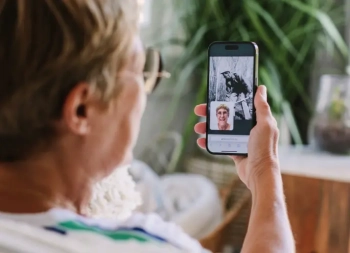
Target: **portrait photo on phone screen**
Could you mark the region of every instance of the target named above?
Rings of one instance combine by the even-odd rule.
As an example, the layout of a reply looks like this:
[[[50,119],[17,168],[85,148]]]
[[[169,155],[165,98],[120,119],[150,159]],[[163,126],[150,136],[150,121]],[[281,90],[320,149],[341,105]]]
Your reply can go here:
[[[215,101],[211,102],[210,110],[211,110],[210,114],[216,116],[211,118],[210,127],[211,130],[221,130],[219,131],[233,130],[234,126],[234,103],[232,102],[226,102]]]
[[[225,57],[219,56],[212,56],[209,60],[209,86],[208,103],[210,114],[210,130],[220,133],[226,132],[228,134],[249,135],[252,124],[253,102],[254,68],[254,56],[229,56]]]

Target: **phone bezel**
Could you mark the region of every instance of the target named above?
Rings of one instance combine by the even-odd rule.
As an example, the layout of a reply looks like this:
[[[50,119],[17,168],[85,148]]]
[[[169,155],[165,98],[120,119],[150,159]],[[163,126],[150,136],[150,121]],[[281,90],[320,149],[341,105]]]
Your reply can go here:
[[[250,44],[253,46],[254,50],[254,55],[250,55],[254,57],[254,67],[253,74],[254,72],[253,81],[253,100],[255,97],[258,85],[258,67],[259,51],[258,46],[255,42],[239,41],[241,42],[225,41],[218,41],[210,44],[208,48],[208,57],[207,67],[208,65],[207,74],[207,92],[206,99],[208,104],[209,98],[209,79],[210,57],[213,55],[210,55],[210,50],[213,45],[221,44],[228,45],[235,45]],[[237,153],[231,152],[227,153],[221,152],[223,153],[214,152],[210,151],[208,147],[208,132],[206,132],[206,151],[213,155],[229,155],[248,156],[248,153]],[[256,111],[254,103],[253,104],[253,113],[252,117],[253,123],[253,128],[256,124]],[[210,125],[209,124],[209,120],[207,120],[206,123],[206,129],[209,129]],[[208,116],[210,113],[209,108],[208,105],[206,110]],[[224,49],[227,51],[231,51],[232,50],[228,50]]]

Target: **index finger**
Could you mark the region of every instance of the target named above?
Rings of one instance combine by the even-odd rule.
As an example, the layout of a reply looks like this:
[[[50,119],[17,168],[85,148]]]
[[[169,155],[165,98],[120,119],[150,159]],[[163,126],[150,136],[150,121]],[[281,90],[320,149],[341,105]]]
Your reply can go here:
[[[199,104],[201,105],[197,105],[194,109],[194,111],[197,116],[201,116],[206,117],[207,113],[206,110],[207,112],[207,104]]]

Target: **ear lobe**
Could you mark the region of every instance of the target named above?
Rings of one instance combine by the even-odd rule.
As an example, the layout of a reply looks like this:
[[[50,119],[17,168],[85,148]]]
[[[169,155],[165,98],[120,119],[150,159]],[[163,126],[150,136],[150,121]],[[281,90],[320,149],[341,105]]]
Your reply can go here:
[[[75,132],[81,135],[85,135],[89,133],[90,131],[90,127],[87,121],[83,122],[83,123],[78,125],[79,127],[78,131]]]

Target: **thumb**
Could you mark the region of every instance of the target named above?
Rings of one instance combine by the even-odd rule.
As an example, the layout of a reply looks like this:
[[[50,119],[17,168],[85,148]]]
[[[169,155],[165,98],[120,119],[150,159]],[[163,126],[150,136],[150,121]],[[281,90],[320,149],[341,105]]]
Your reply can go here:
[[[263,119],[271,115],[270,107],[267,101],[267,90],[265,86],[264,85],[260,85],[257,90],[257,91],[254,102],[256,110],[256,113],[257,121],[259,121],[259,119]]]
[[[262,102],[267,101],[267,90],[266,86],[262,85],[259,85],[257,90],[256,99],[258,99],[254,102]]]

